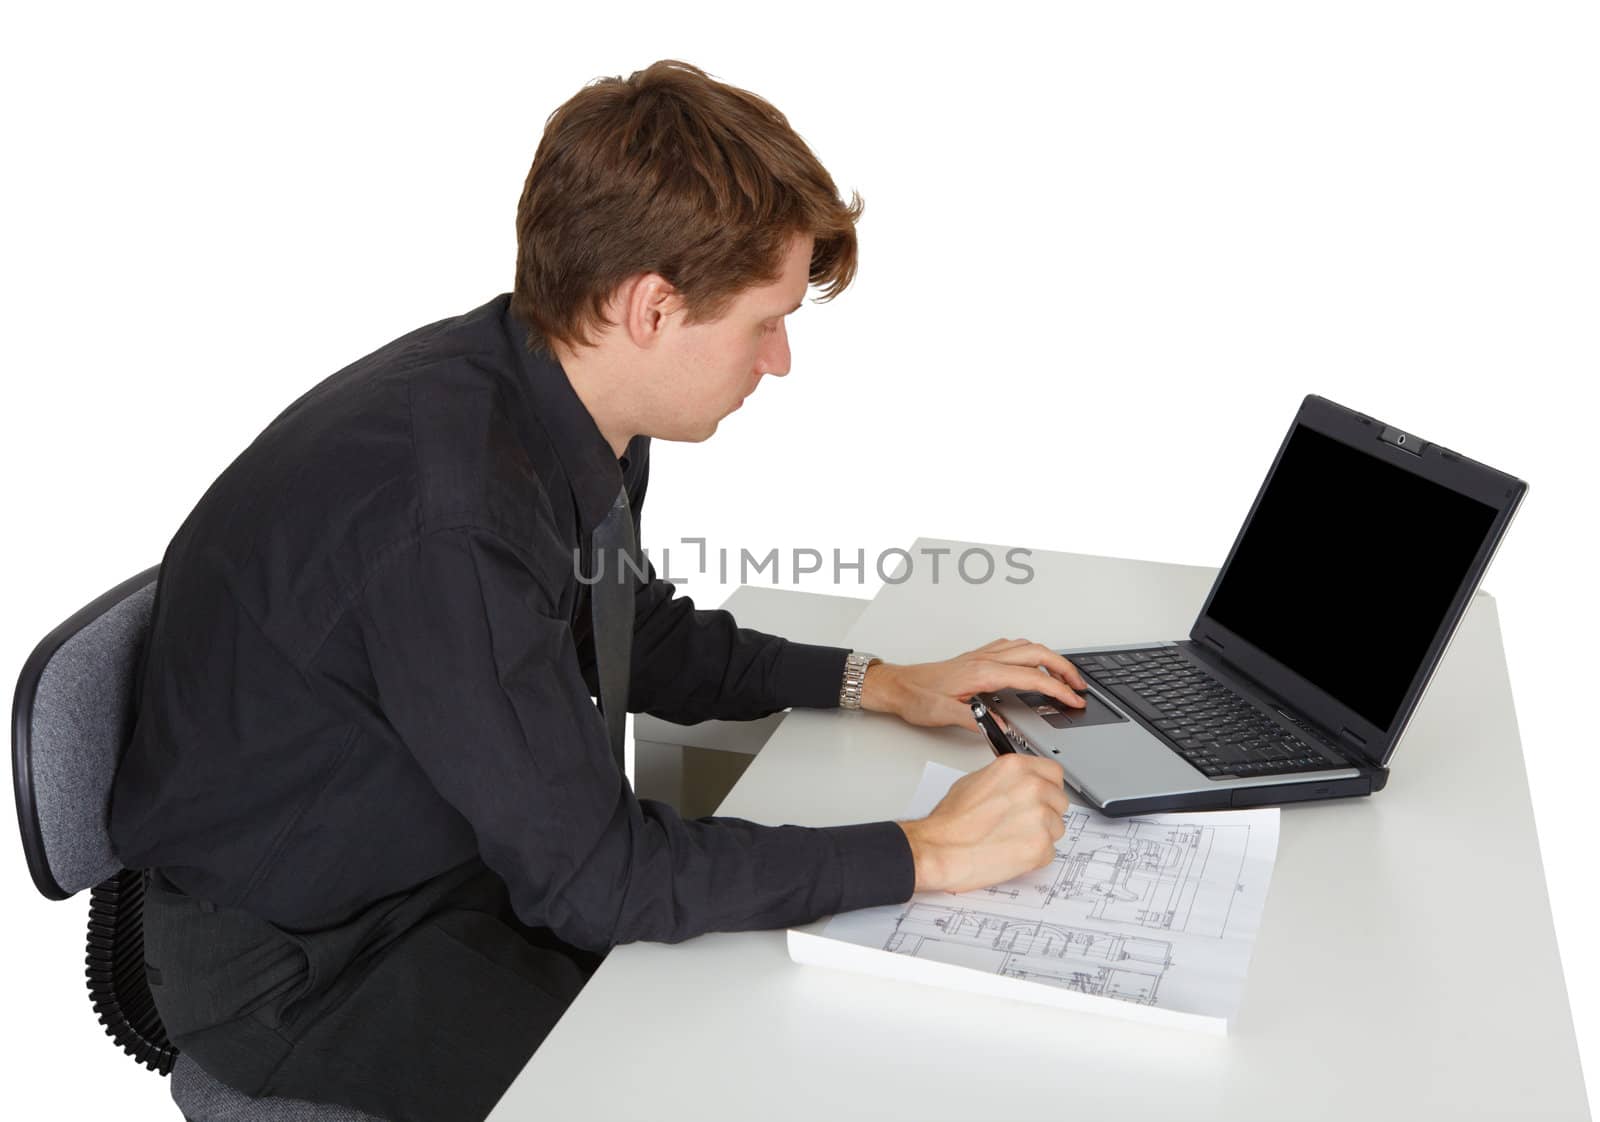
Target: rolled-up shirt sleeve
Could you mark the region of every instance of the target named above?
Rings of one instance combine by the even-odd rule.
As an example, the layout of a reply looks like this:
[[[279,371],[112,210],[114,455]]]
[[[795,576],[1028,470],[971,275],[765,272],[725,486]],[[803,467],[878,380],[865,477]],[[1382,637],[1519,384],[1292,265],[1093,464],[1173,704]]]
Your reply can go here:
[[[532,926],[547,926],[574,945],[597,949],[637,940],[675,942],[703,932],[788,926],[836,912],[905,900],[913,892],[914,874],[909,843],[893,821],[825,828],[762,825],[735,818],[683,819],[670,805],[636,797],[611,756],[603,720],[588,694],[569,626],[559,618],[524,551],[488,529],[457,527],[430,532],[396,553],[367,580],[355,608],[383,714],[441,795],[471,823],[484,861],[505,880],[518,918]]]

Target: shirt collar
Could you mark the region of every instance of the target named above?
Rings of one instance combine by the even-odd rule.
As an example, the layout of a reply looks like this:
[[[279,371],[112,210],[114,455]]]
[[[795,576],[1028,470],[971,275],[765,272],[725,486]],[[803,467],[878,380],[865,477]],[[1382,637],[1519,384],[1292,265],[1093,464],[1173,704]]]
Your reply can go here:
[[[576,502],[582,532],[588,536],[608,513],[622,485],[630,461],[626,452],[619,462],[558,361],[528,348],[529,326],[511,310],[509,296],[502,296],[501,324],[516,361],[521,382],[530,395],[536,420],[544,428],[566,474]]]

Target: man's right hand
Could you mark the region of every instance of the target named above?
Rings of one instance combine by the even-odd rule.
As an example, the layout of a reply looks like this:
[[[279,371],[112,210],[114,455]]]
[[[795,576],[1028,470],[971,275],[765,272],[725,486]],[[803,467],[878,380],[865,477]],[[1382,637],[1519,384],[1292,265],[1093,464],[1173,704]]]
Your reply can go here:
[[[956,781],[927,818],[899,823],[909,839],[915,866],[915,891],[939,890],[961,892],[998,884],[1046,864],[1054,857],[1054,842],[1064,834],[1063,816],[1069,804],[1063,785],[1063,771],[1057,763],[1028,755],[1008,754]]]

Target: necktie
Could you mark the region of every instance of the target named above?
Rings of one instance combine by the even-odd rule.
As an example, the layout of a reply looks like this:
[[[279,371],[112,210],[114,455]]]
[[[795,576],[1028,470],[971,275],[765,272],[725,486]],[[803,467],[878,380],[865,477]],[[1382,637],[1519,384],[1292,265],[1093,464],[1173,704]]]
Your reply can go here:
[[[624,772],[624,738],[634,613],[634,577],[636,558],[633,520],[625,485],[592,536],[595,582],[590,595],[601,709],[605,720],[610,746],[620,774]]]

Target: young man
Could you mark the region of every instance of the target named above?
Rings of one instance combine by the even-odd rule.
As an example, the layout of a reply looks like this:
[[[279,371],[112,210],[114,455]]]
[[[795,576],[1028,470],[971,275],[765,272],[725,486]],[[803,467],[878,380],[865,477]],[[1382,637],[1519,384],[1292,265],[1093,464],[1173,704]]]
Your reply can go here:
[[[965,889],[999,882],[1048,861],[1066,803],[1057,766],[1014,755],[962,779],[928,819],[819,829],[682,818],[669,806],[635,797],[612,756],[617,741],[591,700],[621,664],[627,708],[683,722],[753,718],[790,706],[860,706],[925,726],[974,725],[962,701],[978,690],[1026,686],[1078,705],[1076,671],[1057,654],[1026,640],[999,640],[944,662],[901,666],[740,629],[726,611],[698,611],[649,569],[621,592],[633,624],[597,648],[589,581],[603,534],[643,506],[651,438],[703,441],[765,376],[789,371],[784,320],[814,283],[836,296],[854,276],[859,201],[844,206],[829,175],[771,105],[682,63],[661,62],[628,78],[592,83],[550,117],[519,206],[514,292],[397,339],[318,384],[281,414],[208,490],[166,551],[139,686],[140,717],[113,791],[111,836],[128,867],[147,868],[146,959],[156,1003],[173,1041],[211,1074],[246,1093],[339,1103],[392,1120],[483,1118],[611,946],[634,940],[678,941],[706,931],[780,927],[848,909],[903,900],[915,889]]]

